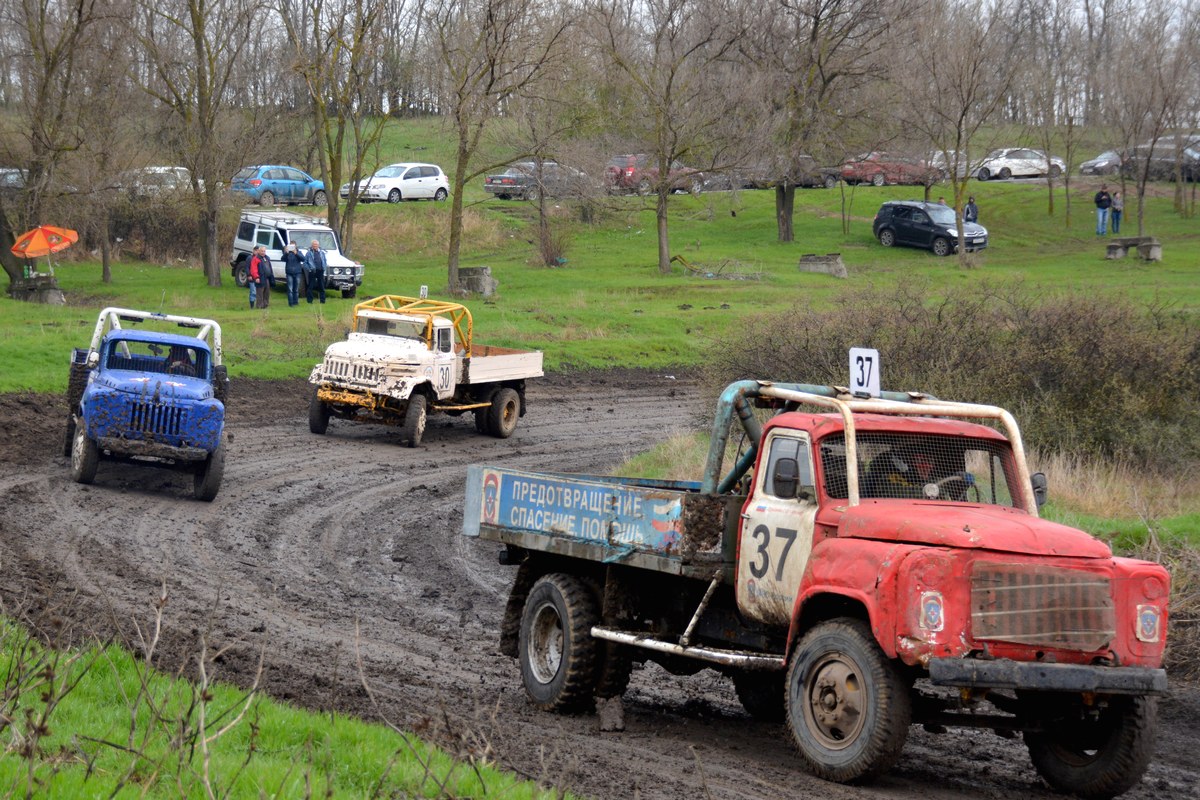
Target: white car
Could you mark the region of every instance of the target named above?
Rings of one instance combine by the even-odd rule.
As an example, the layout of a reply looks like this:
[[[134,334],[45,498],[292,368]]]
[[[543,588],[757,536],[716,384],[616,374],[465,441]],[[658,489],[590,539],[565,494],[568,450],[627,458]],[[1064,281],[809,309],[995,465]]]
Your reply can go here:
[[[449,185],[447,175],[437,165],[420,163],[395,163],[379,169],[374,175],[359,182],[357,188],[359,199],[364,202],[381,201],[396,203],[405,200],[427,199],[442,201],[448,197]],[[344,199],[350,196],[351,183],[341,185],[339,194]]]
[[[192,190],[191,173],[186,167],[176,166],[150,166],[142,168],[130,170],[120,176],[118,187],[126,190],[133,194],[150,196],[168,193],[183,194]],[[199,188],[203,191],[204,186],[201,180]]]
[[[1042,151],[1030,148],[1007,148],[992,151],[982,163],[975,174],[979,180],[989,180],[994,178],[1005,179],[1016,177],[1039,177],[1047,175],[1053,178],[1059,177],[1065,170],[1065,162],[1057,157],[1049,157]]]

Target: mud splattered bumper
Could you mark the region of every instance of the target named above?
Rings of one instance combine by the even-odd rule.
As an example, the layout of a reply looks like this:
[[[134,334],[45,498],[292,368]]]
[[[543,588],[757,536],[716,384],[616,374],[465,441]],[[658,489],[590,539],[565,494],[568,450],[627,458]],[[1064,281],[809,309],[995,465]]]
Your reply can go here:
[[[936,658],[929,661],[930,680],[936,685],[978,688],[1019,689],[1046,691],[1092,692],[1106,694],[1130,694],[1139,695],[1162,694],[1167,691],[1167,678],[1164,670],[1144,667],[1113,667],[1014,661],[1009,659],[984,660],[970,659]]]

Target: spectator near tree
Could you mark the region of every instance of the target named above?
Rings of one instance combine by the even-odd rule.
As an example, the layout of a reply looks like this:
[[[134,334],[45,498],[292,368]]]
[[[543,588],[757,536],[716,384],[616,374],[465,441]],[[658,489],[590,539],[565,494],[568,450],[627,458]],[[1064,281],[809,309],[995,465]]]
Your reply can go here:
[[[971,196],[968,201],[963,210],[963,221],[968,222],[977,223],[979,211],[973,196]]]
[[[1096,233],[1100,236],[1106,235],[1109,210],[1111,206],[1112,199],[1107,189],[1106,184],[1102,184],[1094,199],[1095,205],[1097,209],[1097,226]]]

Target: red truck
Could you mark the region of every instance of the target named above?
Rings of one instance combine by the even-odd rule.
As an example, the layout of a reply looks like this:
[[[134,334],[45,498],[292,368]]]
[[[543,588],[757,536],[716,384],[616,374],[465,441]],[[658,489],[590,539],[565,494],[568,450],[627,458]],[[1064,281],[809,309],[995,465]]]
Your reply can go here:
[[[1139,782],[1152,756],[1158,698],[1167,688],[1162,664],[1168,615],[1169,575],[1159,564],[1113,556],[1108,546],[1081,531],[1037,517],[1046,489],[1045,476],[1029,474],[1018,426],[1004,409],[891,391],[868,400],[835,387],[744,381],[728,386],[720,399],[703,481],[686,482],[524,472],[480,465],[469,467],[463,533],[501,544],[500,562],[518,567],[502,623],[501,651],[517,659],[527,696],[544,710],[577,711],[624,693],[633,661],[653,661],[680,675],[711,667],[729,676],[746,711],[760,719],[785,719],[805,767],[822,778],[840,782],[867,780],[888,770],[899,759],[910,725],[985,727],[1023,736],[1036,769],[1056,789],[1086,797],[1114,797]],[[745,447],[726,457],[739,427]],[[774,411],[763,424],[754,408]]]

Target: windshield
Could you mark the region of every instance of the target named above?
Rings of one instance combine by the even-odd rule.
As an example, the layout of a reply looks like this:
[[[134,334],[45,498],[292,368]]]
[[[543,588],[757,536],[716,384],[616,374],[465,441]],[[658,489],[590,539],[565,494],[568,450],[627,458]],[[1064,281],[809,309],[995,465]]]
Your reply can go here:
[[[401,176],[406,168],[402,166],[388,166],[377,171],[374,176],[378,178],[392,178]]]
[[[170,345],[137,340],[115,339],[110,344],[105,368],[195,377],[208,377],[208,352],[201,348],[178,344]]]
[[[948,206],[932,205],[927,205],[926,209],[935,223],[945,225],[954,226],[956,223],[954,210]]]
[[[356,332],[390,336],[424,341],[425,323],[406,319],[383,319],[359,316],[356,322]]]
[[[311,248],[311,243],[314,239],[318,241],[322,250],[338,253],[339,249],[332,230],[292,230],[289,235],[290,241],[295,242],[299,250],[303,251]]]
[[[1010,485],[1015,473],[1010,450],[1006,442],[927,434],[863,433],[857,436],[859,488],[861,498],[903,498],[991,504],[1009,507],[1019,507]],[[848,491],[844,434],[836,434],[823,440],[820,445],[823,482],[826,494],[832,498],[847,499]]]

